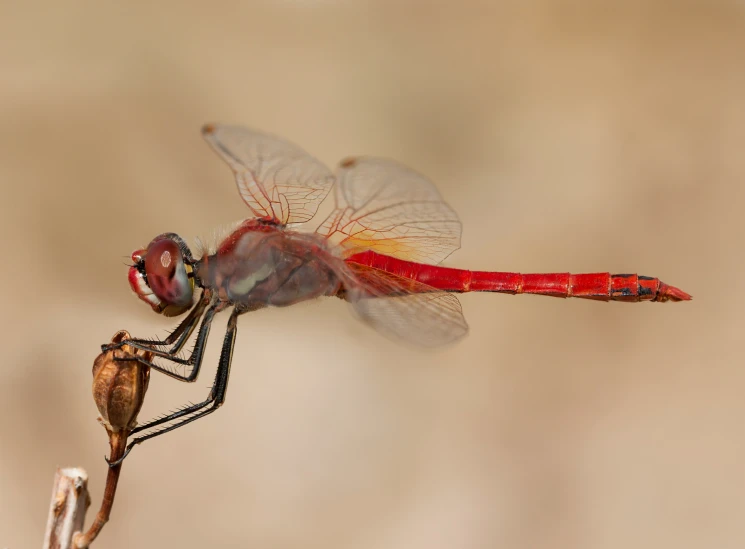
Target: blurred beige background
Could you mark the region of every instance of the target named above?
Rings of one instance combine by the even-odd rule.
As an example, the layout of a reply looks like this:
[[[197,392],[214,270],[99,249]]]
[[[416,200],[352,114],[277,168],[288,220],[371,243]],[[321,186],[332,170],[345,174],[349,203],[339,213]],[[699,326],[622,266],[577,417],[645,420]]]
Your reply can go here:
[[[228,170],[199,137],[199,127],[206,121],[246,124],[288,137],[330,165],[350,153],[391,156],[431,176],[464,221],[463,247],[446,264],[486,270],[640,272],[679,286],[696,297],[689,304],[627,304],[476,294],[461,298],[472,332],[464,342],[441,352],[422,352],[387,341],[356,322],[337,299],[242,317],[227,405],[209,418],[136,449],[126,463],[113,516],[96,547],[427,548],[739,548],[745,546],[745,375],[743,371],[745,142],[745,3],[732,1],[535,2],[385,3],[286,0],[278,2],[3,3],[0,25],[0,225],[4,242],[0,440],[0,546],[18,549],[40,545],[56,465],[79,465],[90,471],[94,515],[103,489],[107,443],[90,396],[90,369],[99,344],[123,327],[140,336],[163,334],[174,322],[158,317],[129,294],[124,263],[130,252],[166,230],[191,240],[247,215]],[[206,395],[214,366],[192,387],[154,375],[142,420]],[[207,364],[214,364],[224,319],[215,330]]]

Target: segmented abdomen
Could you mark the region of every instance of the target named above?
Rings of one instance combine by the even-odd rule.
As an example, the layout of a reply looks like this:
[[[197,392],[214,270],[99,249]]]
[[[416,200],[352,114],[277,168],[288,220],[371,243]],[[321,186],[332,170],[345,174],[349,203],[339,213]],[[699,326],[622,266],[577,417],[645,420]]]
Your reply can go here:
[[[369,266],[405,278],[412,279],[437,289],[455,292],[482,291],[515,294],[525,293],[558,297],[575,297],[607,301],[611,300],[632,302],[645,301],[679,301],[691,299],[688,294],[653,277],[625,274],[596,273],[584,274],[559,273],[531,274],[473,271],[421,264],[367,251],[350,257],[346,261]]]

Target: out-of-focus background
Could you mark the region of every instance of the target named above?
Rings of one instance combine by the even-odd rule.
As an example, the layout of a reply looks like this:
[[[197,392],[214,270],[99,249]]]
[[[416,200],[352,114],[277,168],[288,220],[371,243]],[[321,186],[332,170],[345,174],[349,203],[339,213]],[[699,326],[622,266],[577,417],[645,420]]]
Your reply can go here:
[[[3,240],[0,400],[0,546],[17,549],[41,544],[55,466],[85,466],[94,498],[89,523],[101,500],[108,447],[90,396],[90,369],[99,345],[122,327],[141,337],[162,334],[174,325],[131,296],[126,280],[127,255],[160,232],[175,231],[189,240],[249,215],[234,187],[231,173],[200,138],[199,127],[209,121],[245,124],[287,137],[332,166],[347,154],[371,154],[395,158],[430,176],[464,220],[463,246],[446,264],[484,270],[637,272],[658,277],[695,295],[692,303],[639,305],[478,294],[461,297],[472,331],[462,344],[428,353],[390,342],[352,319],[344,303],[335,299],[242,317],[227,404],[211,417],[136,449],[125,464],[112,520],[96,543],[102,547],[443,548],[740,548],[745,544],[745,375],[743,371],[745,142],[745,5],[741,2],[351,2],[287,0],[279,2],[5,3],[0,24],[0,224]],[[154,374],[142,420],[206,395],[213,371],[210,366],[193,387]],[[225,317],[214,328],[207,364],[214,364]]]

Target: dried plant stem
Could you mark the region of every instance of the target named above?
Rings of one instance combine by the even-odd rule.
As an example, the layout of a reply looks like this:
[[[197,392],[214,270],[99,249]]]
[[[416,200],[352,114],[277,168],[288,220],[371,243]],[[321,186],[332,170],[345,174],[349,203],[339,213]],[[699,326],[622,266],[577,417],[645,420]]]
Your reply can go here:
[[[85,549],[94,541],[104,525],[108,522],[113,504],[122,464],[117,465],[109,468],[101,506],[92,525],[84,534],[80,532],[75,535],[73,543],[73,549]],[[119,432],[117,433],[110,433],[110,445],[111,451],[109,461],[115,461],[121,458],[126,448],[127,432]]]
[[[55,475],[54,485],[43,549],[71,549],[73,535],[83,527],[86,511],[90,504],[90,497],[87,490],[87,474],[82,468],[58,468]]]
[[[117,345],[131,338],[127,330],[119,330],[112,338],[112,348],[106,348],[96,357],[92,370],[93,378],[92,393],[100,414],[99,421],[107,431],[110,445],[109,462],[117,462],[124,456],[128,437],[136,425],[136,417],[141,407],[148,385],[150,368],[146,365],[153,360],[153,352],[131,348],[127,345]],[[108,468],[106,484],[100,509],[87,532],[82,533],[86,511],[91,502],[87,490],[87,474],[81,469],[58,469],[47,528],[44,549],[85,549],[94,541],[110,517],[121,469],[121,463]]]

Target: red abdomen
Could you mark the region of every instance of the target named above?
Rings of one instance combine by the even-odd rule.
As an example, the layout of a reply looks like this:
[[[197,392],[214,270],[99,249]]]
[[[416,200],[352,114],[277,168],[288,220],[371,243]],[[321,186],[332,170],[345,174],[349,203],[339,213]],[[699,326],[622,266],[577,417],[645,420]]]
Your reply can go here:
[[[611,300],[632,302],[645,301],[674,301],[691,300],[690,295],[653,277],[625,274],[596,273],[586,274],[555,273],[537,274],[473,271],[421,264],[366,251],[349,257],[346,261],[382,270],[400,277],[415,280],[434,288],[454,292],[482,291],[515,294],[525,293],[558,297],[575,297],[607,301]]]

